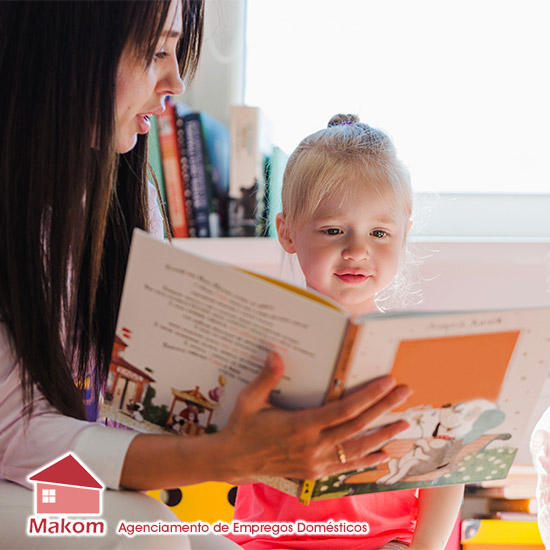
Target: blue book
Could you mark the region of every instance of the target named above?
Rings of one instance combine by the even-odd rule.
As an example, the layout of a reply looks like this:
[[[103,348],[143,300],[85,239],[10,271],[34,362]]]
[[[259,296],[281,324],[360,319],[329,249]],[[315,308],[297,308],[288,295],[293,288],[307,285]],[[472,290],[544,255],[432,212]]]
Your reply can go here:
[[[229,166],[230,152],[229,131],[228,127],[205,112],[200,112],[200,117],[206,174],[209,184],[211,196],[210,211],[210,227],[212,237],[228,236],[229,232]]]

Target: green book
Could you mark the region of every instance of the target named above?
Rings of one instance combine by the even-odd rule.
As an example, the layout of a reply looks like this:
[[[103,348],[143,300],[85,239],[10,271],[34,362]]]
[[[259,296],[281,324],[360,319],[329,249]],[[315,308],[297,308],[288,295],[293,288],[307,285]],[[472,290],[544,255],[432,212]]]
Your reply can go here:
[[[269,176],[267,194],[267,237],[277,238],[276,223],[276,215],[282,211],[281,197],[281,193],[284,173],[289,156],[279,147],[275,146],[269,160]]]
[[[158,135],[157,122],[156,116],[151,116],[150,119],[151,125],[151,129],[149,133],[148,149],[149,162],[157,180],[159,187],[162,202],[166,205],[166,197],[164,181],[160,148]]]

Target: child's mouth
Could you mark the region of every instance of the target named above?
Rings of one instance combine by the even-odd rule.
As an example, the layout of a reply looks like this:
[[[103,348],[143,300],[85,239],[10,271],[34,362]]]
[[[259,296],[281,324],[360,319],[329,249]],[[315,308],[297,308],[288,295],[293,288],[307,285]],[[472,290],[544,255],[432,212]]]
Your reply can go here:
[[[341,280],[346,283],[353,284],[358,284],[362,283],[367,280],[369,276],[359,273],[355,274],[351,273],[336,273],[335,275]]]

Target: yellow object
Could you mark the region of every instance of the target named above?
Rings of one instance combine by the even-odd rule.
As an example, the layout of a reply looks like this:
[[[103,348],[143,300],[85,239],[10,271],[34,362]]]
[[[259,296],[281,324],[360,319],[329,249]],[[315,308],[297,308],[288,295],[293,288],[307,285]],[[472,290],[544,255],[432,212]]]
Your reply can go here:
[[[544,546],[540,535],[536,521],[510,521],[482,519],[478,520],[471,519],[462,522],[462,531],[461,542],[463,550],[544,550]]]
[[[235,486],[221,482],[206,482],[199,484],[186,486],[178,489],[149,491],[147,494],[163,502],[170,507],[180,520],[188,522],[202,521],[212,524],[217,521],[232,522],[235,507],[230,500],[234,501]]]
[[[303,482],[299,498],[300,502],[305,505],[309,504],[315,485],[315,480],[305,479]]]

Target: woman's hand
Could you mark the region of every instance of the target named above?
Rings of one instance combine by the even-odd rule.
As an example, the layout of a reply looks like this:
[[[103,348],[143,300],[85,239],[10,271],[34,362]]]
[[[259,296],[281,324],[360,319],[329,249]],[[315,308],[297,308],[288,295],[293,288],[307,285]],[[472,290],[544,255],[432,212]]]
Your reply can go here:
[[[361,437],[353,438],[367,428],[375,419],[404,401],[411,393],[407,386],[395,386],[395,381],[389,375],[372,381],[363,388],[344,398],[316,408],[293,411],[279,409],[269,404],[269,395],[281,379],[284,370],[281,358],[273,352],[259,376],[241,392],[234,411],[227,426],[217,434],[211,436],[221,446],[223,459],[219,465],[221,469],[227,469],[223,479],[235,483],[249,482],[256,476],[283,476],[314,479],[362,467],[368,467],[387,460],[386,453],[377,450],[388,440],[409,426],[406,422],[400,421],[384,426]],[[346,460],[345,464],[340,461],[336,444],[342,445]]]
[[[385,453],[378,450],[385,442],[408,427],[407,422],[399,421],[355,438],[377,418],[405,400],[411,392],[404,386],[397,386],[391,377],[383,377],[370,382],[363,388],[344,398],[316,408],[290,411],[277,408],[269,404],[269,396],[282,377],[284,368],[279,355],[271,354],[264,369],[252,383],[242,391],[227,426],[218,433],[192,437],[140,434],[133,439],[126,455],[120,483],[123,488],[143,490],[175,487],[208,481],[225,481],[235,483],[249,483],[259,476],[282,476],[313,479],[362,467],[370,467],[387,459]]]

